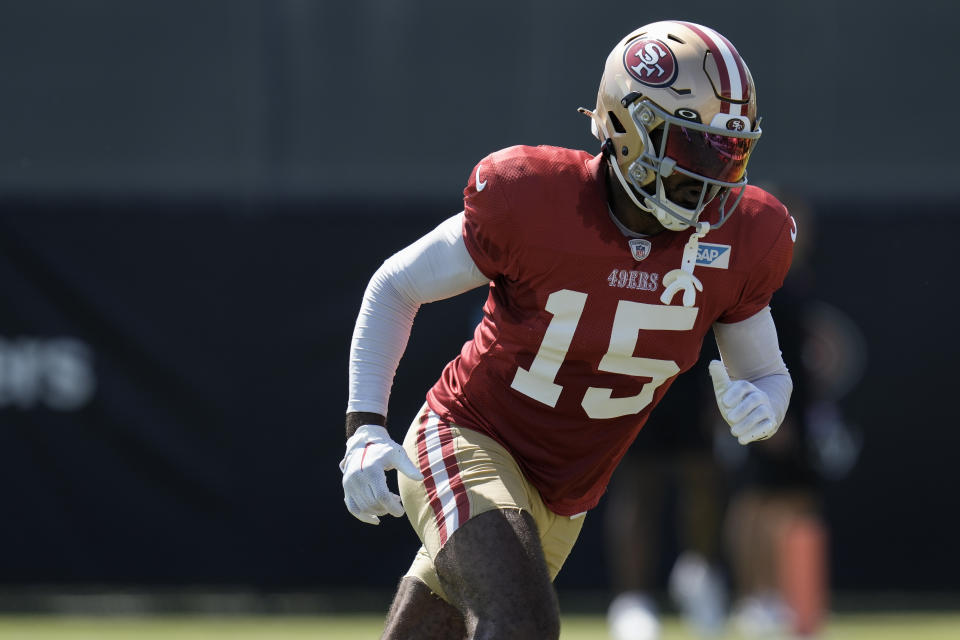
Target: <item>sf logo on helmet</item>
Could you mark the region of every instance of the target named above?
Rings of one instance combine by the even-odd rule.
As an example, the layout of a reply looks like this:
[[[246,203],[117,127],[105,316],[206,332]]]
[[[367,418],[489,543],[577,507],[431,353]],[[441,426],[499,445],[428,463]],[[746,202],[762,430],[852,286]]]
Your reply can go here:
[[[670,48],[660,40],[642,38],[629,45],[624,54],[624,65],[631,76],[642,84],[652,87],[665,87],[670,85],[675,81],[678,71],[678,65],[675,56]]]

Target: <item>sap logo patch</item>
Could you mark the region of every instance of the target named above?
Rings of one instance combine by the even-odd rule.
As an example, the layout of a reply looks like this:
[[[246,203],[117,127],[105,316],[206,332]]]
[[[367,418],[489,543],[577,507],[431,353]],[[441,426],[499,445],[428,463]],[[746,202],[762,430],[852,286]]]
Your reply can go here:
[[[700,242],[698,248],[698,253],[696,263],[699,266],[723,269],[728,269],[731,250],[731,245],[713,244]]]

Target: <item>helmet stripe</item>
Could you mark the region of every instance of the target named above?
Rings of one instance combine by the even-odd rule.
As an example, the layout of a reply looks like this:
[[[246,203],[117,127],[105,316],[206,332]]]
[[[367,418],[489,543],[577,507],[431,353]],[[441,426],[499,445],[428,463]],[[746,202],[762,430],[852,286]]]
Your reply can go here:
[[[750,90],[747,78],[746,66],[736,49],[728,39],[721,34],[714,32],[729,51],[736,68],[741,88],[741,100],[745,101],[749,101],[750,97]],[[741,115],[744,113],[741,110]]]
[[[716,61],[721,83],[720,91],[721,95],[731,100],[740,101],[749,100],[749,89],[743,62],[739,54],[729,41],[713,29],[687,22],[680,22],[685,26],[695,32],[705,43]],[[722,101],[722,111],[736,115],[743,115],[743,105]]]

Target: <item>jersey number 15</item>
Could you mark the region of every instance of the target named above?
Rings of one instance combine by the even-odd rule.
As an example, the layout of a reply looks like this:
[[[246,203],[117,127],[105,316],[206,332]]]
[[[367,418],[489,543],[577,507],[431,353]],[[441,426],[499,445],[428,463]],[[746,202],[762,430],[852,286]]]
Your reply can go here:
[[[598,366],[600,371],[639,377],[648,377],[652,380],[643,386],[640,392],[634,396],[613,398],[611,388],[589,387],[580,403],[590,418],[600,419],[614,418],[638,413],[649,405],[657,388],[681,370],[675,361],[637,357],[633,355],[641,330],[685,331],[692,330],[699,308],[649,304],[620,300],[614,317],[609,347]],[[519,367],[511,384],[512,388],[550,407],[555,407],[563,388],[555,380],[568,351],[588,297],[586,293],[563,289],[555,292],[548,297],[545,309],[553,316],[547,328],[539,349],[529,369]]]

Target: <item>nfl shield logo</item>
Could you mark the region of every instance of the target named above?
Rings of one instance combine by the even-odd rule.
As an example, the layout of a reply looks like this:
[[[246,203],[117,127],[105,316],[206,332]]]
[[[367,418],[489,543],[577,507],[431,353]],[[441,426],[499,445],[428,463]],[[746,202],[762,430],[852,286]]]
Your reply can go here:
[[[638,238],[629,240],[629,245],[632,255],[636,261],[642,261],[650,254],[652,243],[647,239]]]

